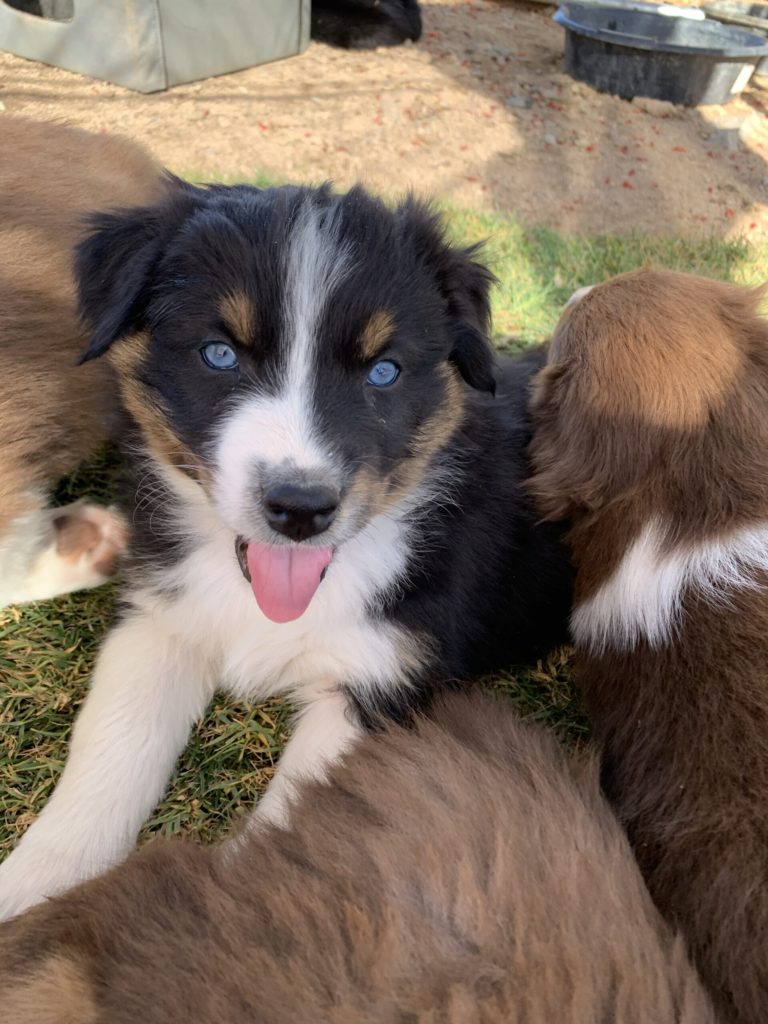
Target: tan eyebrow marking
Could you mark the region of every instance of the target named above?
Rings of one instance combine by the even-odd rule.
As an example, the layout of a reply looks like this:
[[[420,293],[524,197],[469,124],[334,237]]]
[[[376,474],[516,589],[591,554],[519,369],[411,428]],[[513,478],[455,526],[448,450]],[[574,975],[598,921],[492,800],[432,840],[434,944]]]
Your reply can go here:
[[[220,314],[236,341],[245,346],[252,345],[255,323],[255,312],[252,302],[243,292],[231,292],[220,301],[219,310]]]
[[[387,345],[394,331],[394,319],[391,313],[383,309],[373,314],[363,329],[360,336],[360,346],[363,356],[367,359],[372,359]]]

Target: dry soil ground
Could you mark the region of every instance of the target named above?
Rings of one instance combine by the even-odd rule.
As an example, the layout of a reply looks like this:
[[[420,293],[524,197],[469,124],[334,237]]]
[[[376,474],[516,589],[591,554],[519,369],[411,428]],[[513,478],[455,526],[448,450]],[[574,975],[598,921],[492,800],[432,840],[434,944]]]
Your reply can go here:
[[[147,96],[0,53],[0,104],[6,114],[22,113],[41,118],[61,117],[91,129],[116,129],[144,141],[175,171],[209,177],[243,177],[262,171],[275,178],[316,181],[332,177],[341,186],[360,179],[377,190],[391,193],[410,188],[451,198],[461,205],[515,212],[526,225],[542,224],[567,232],[672,232],[685,236],[768,235],[768,79],[756,79],[743,97],[722,108],[687,110],[652,101],[627,102],[599,94],[567,77],[562,64],[563,31],[551,21],[552,7],[482,0],[425,0],[423,38],[419,44],[365,53],[340,51],[313,43],[303,56]]]

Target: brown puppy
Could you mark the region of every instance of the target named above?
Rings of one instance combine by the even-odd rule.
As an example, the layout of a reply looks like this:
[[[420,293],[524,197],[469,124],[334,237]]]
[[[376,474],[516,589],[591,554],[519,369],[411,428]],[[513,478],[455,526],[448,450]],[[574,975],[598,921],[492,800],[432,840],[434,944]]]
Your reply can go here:
[[[577,670],[595,732],[604,748],[604,786],[629,832],[652,895],[669,920],[687,936],[704,979],[716,995],[724,1020],[753,1024],[768,1021],[768,324],[756,312],[761,293],[677,273],[642,271],[622,276],[594,289],[565,311],[537,383],[533,490],[545,514],[572,517],[570,539],[577,572],[572,629],[577,649]]]
[[[72,272],[72,248],[81,236],[83,215],[88,211],[157,201],[169,186],[160,167],[138,146],[126,139],[88,133],[71,127],[3,117],[0,153],[0,605],[47,597],[103,582],[125,540],[122,523],[112,512],[82,503],[53,511],[46,507],[52,485],[96,450],[108,438],[116,405],[103,365],[78,367],[76,363],[86,340],[77,315]]]
[[[0,926],[0,1021],[4,1024],[210,1024],[237,1020],[283,1024],[384,1022],[574,1024],[714,1024],[715,1017],[679,940],[672,935],[651,903],[621,829],[599,791],[594,763],[570,760],[550,735],[522,722],[495,700],[454,696],[437,714],[436,722],[367,738],[331,774],[330,784],[309,783],[299,796],[291,832],[267,825],[222,853],[183,842],[154,842],[113,871]]]

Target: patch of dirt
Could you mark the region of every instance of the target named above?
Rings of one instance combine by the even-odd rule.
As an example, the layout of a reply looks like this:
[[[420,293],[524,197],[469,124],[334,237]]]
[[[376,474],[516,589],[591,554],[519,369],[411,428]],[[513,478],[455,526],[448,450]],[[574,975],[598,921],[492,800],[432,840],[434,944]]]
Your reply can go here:
[[[515,212],[526,225],[541,224],[567,232],[673,232],[685,236],[768,236],[768,79],[755,79],[744,96],[725,107],[688,110],[644,99],[628,102],[597,93],[569,78],[563,68],[563,31],[550,20],[554,8],[483,0],[425,0],[424,35],[419,44],[364,53],[340,51],[314,43],[302,56],[147,96],[0,53],[0,102],[5,113],[62,118],[91,129],[120,131],[144,142],[170,167],[180,173],[237,178],[262,170],[281,179],[316,182],[331,178],[341,187],[360,180],[376,191],[392,194],[408,189],[447,197],[462,205]]]

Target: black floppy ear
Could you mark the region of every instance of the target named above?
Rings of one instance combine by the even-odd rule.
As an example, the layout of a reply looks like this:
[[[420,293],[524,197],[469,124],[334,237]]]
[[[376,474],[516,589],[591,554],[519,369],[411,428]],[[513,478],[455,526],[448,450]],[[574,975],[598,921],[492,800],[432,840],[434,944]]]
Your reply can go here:
[[[448,358],[456,367],[464,380],[473,388],[495,394],[496,386],[495,370],[496,366],[494,352],[485,334],[469,324],[459,322],[456,327],[455,342]]]
[[[489,270],[475,259],[479,246],[473,246],[467,249],[450,249],[443,271],[443,289],[448,301],[455,339],[449,358],[466,382],[475,389],[495,393],[495,354],[488,337],[490,325],[490,288],[496,279]]]
[[[490,323],[490,287],[496,280],[493,274],[475,258],[480,247],[476,245],[466,248],[456,247],[447,240],[442,218],[428,205],[409,195],[397,210],[404,234],[414,244],[422,262],[435,276],[447,308],[453,342],[449,357],[465,381],[473,388],[495,393],[495,353],[488,338]]]
[[[92,333],[90,340],[80,358],[81,364],[102,355],[115,342],[129,333],[141,328],[145,317],[152,273],[168,240],[194,206],[193,192],[202,191],[179,184],[180,192],[157,206],[94,214],[88,220],[90,232],[75,250],[75,272],[81,317]]]
[[[494,393],[496,384],[494,351],[488,338],[490,323],[490,287],[496,280],[493,274],[476,259],[480,246],[476,245],[466,248],[456,247],[446,239],[443,221],[433,209],[411,196],[404,201],[398,211],[407,232],[414,241],[424,260],[436,275],[438,284],[446,304],[454,341],[449,357],[465,381],[473,388]]]

